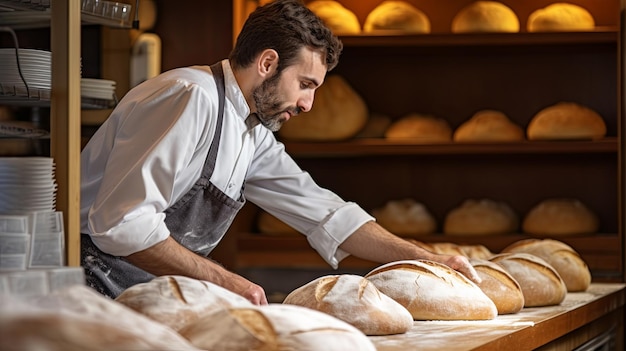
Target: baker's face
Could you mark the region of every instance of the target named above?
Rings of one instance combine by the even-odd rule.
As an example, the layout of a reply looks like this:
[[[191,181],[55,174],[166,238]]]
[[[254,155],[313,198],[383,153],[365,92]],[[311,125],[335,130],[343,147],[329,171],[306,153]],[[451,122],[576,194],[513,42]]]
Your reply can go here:
[[[310,111],[313,103],[315,90],[321,85],[326,73],[326,67],[321,53],[303,47],[296,63],[284,69],[281,73],[273,75],[267,79],[253,91],[253,95],[257,116],[262,124],[273,132],[278,131],[283,123],[302,112]]]

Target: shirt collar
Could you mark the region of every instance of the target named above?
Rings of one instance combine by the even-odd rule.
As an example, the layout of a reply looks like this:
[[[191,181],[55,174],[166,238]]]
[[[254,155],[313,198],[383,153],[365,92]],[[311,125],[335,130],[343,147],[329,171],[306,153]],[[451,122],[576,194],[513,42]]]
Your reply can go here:
[[[238,117],[243,120],[248,128],[252,129],[261,123],[255,115],[250,113],[250,109],[244,96],[237,82],[228,59],[222,60],[222,66],[224,73],[225,82],[226,98],[231,101]]]

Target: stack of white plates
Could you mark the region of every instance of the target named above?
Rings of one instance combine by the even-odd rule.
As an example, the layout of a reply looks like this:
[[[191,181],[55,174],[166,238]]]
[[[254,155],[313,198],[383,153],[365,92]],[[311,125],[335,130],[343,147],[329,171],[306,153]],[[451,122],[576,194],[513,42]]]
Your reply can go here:
[[[0,157],[0,214],[19,214],[42,211],[54,211],[55,207],[57,186],[54,177],[54,172],[55,166],[52,158],[44,157]]]
[[[51,86],[51,53],[47,51],[31,49],[19,49],[20,68],[25,79],[30,89],[45,89],[49,90]],[[6,87],[15,87],[15,92],[19,95],[26,95],[26,90],[22,79],[19,74],[15,49],[13,48],[2,48],[0,51],[0,83],[6,90]]]
[[[111,80],[100,79],[86,78],[81,78],[81,96],[83,97],[99,99],[106,100],[113,100],[115,92],[115,86],[116,82]]]

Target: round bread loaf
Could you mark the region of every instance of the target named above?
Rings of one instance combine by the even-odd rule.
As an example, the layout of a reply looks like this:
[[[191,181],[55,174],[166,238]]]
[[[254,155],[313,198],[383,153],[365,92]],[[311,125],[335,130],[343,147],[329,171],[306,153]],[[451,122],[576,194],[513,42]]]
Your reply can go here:
[[[472,259],[476,259],[487,260],[493,256],[494,254],[490,249],[485,246],[481,244],[475,244],[471,245],[463,244],[458,247],[464,252],[466,256]]]
[[[520,26],[518,17],[512,9],[500,2],[496,1],[475,1],[462,9],[457,13],[452,22],[452,33],[482,32],[519,32]]]
[[[284,299],[283,303],[306,307],[326,313],[352,325],[367,335],[384,335],[405,333],[413,326],[413,319],[408,310],[397,302],[379,291],[370,281],[358,275],[343,274],[320,277],[294,290]]]
[[[524,307],[535,307],[555,305],[559,304],[564,300],[567,293],[567,289],[564,282],[556,270],[544,260],[534,255],[525,253],[502,253],[492,257],[490,261],[494,262],[502,266],[519,284],[522,290],[524,297]]]
[[[522,228],[524,232],[537,237],[566,236],[596,233],[599,228],[599,221],[595,213],[588,207],[578,199],[564,198],[550,198],[542,201],[529,210],[522,223]]]
[[[423,204],[408,198],[406,199],[388,201],[383,207],[372,210],[372,214],[380,225],[396,235],[405,237],[425,235],[435,232],[437,225],[436,221],[430,212]]]
[[[561,102],[545,108],[538,112],[530,121],[527,128],[527,138],[530,140],[593,140],[603,138],[606,134],[606,125],[602,117],[595,111],[589,108],[576,103],[566,102]]]
[[[483,292],[479,287],[460,273],[436,262],[423,260],[406,260],[385,264],[374,269],[365,275],[380,291],[395,300],[408,309],[415,320],[485,320],[494,319],[497,315],[497,309],[493,302]]]
[[[153,320],[83,285],[74,285],[47,295],[34,298],[21,297],[17,299],[7,295],[0,295],[0,304],[2,308],[0,315],[0,350],[29,350],[74,351],[92,350],[96,351],[121,350],[199,350],[172,329]]]
[[[185,325],[192,322],[212,310],[229,306],[249,306],[250,302],[241,296],[212,283],[181,276],[159,276],[148,282],[137,284],[126,289],[117,297],[116,301],[154,320],[170,327],[175,330],[179,330]]]
[[[495,201],[490,199],[469,199],[464,201],[461,205],[449,211],[444,220],[443,232],[447,235],[495,235],[515,232],[518,228],[519,224],[519,218],[509,205],[504,202]]]
[[[352,11],[346,8],[340,2],[329,0],[315,0],[307,3],[306,6],[321,19],[328,28],[336,35],[348,35],[359,34],[361,31],[361,27],[357,17]]]
[[[379,31],[398,31],[417,34],[426,33],[430,33],[431,26],[428,17],[420,10],[411,4],[405,1],[399,1],[385,0],[370,12],[366,18],[362,31],[369,33]]]
[[[453,140],[457,142],[511,142],[522,141],[525,139],[524,130],[518,125],[513,122],[503,112],[492,110],[482,110],[477,112],[469,119],[463,123],[454,131]]]
[[[179,331],[181,335],[188,339],[197,347],[206,350],[258,351],[273,350],[334,351],[356,350],[373,351],[377,350],[367,336],[351,325],[327,314],[311,309],[295,305],[279,304],[270,304],[263,306],[233,307],[216,310],[189,324]]]
[[[590,31],[595,29],[595,20],[588,10],[580,6],[570,3],[558,2],[550,5],[544,8],[536,10],[529,15],[527,23],[527,28],[529,32],[564,31]]]
[[[525,239],[516,242],[506,247],[502,252],[505,253],[519,253],[519,252],[532,254],[541,258],[551,265],[559,274],[565,283],[568,292],[586,291],[591,283],[591,273],[587,265],[580,255],[570,246],[563,242],[552,239]]]
[[[298,236],[301,234],[299,232],[279,219],[265,211],[261,211],[258,216],[257,221],[257,226],[260,232],[263,234],[279,236]]]
[[[481,282],[477,284],[482,290],[495,304],[499,315],[506,314],[511,314],[519,312],[524,306],[524,296],[521,288],[518,282],[501,266],[491,261],[480,259],[470,259],[472,265],[481,279]]]
[[[368,110],[364,101],[340,75],[331,75],[326,78],[325,83],[317,89],[315,101],[311,110],[293,118],[283,125],[278,132],[279,136],[286,139],[318,141],[341,140],[353,137],[365,126],[368,118]]]
[[[421,143],[425,144],[432,143],[443,143],[452,141],[452,130],[448,122],[444,119],[428,115],[414,114],[410,114],[393,122],[385,133],[385,137],[390,140],[410,141],[416,143]]]
[[[461,248],[458,244],[447,242],[432,242],[428,243],[429,251],[439,254],[467,256],[465,252]]]

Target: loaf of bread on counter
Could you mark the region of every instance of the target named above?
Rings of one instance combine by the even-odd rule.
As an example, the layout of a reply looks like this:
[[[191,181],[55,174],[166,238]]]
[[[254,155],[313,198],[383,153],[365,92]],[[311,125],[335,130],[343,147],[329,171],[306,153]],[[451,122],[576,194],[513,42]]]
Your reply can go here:
[[[369,114],[368,107],[363,99],[349,84],[342,76],[335,74],[327,76],[324,84],[316,90],[315,100],[310,111],[302,113],[298,116],[287,121],[278,132],[279,136],[285,139],[292,140],[317,141],[330,141],[350,139],[365,127]]]
[[[459,11],[452,20],[452,33],[483,32],[519,32],[520,26],[518,17],[512,9],[500,2],[496,1],[474,1]]]
[[[506,314],[511,314],[519,312],[524,306],[524,296],[520,285],[503,267],[491,261],[480,259],[470,259],[470,262],[481,279],[481,282],[477,284],[488,297],[493,301],[497,308],[499,315]]]
[[[424,204],[410,198],[396,200],[390,200],[383,206],[372,210],[371,213],[382,227],[399,236],[408,237],[430,234],[436,231],[437,225],[436,220]]]
[[[443,232],[447,235],[464,236],[473,235],[492,235],[510,233],[517,231],[519,226],[519,219],[517,215],[511,207],[507,203],[490,199],[467,199],[461,203],[461,205],[449,211],[444,219]]]
[[[595,111],[587,107],[577,103],[567,102],[559,102],[559,103],[546,107],[533,116],[527,127],[527,138],[530,140],[594,140],[603,138],[606,134],[606,125],[602,117]]]
[[[430,21],[426,14],[411,4],[405,1],[386,0],[381,2],[378,6],[371,11],[366,18],[363,28],[364,32],[369,33],[379,31],[399,31],[407,33],[419,34],[430,33],[431,28]]]
[[[559,274],[565,283],[568,292],[577,292],[587,290],[591,283],[591,273],[586,263],[583,259],[572,247],[565,243],[554,239],[526,239],[515,242],[502,250],[503,253],[525,253],[532,254],[541,258],[551,265]]]
[[[324,23],[336,35],[350,35],[359,34],[361,31],[361,25],[356,15],[337,1],[329,0],[315,0],[307,3],[306,6],[320,18]]]
[[[558,305],[564,300],[567,293],[567,288],[564,282],[556,270],[544,260],[534,255],[525,253],[500,253],[489,260],[500,265],[520,284],[524,298],[524,307],[536,307]]]
[[[284,299],[283,303],[306,307],[326,313],[352,325],[367,335],[384,335],[405,333],[413,326],[413,319],[408,310],[397,302],[379,291],[370,281],[361,276],[349,274],[340,274],[320,277],[294,290]]]
[[[522,228],[524,232],[537,237],[548,237],[567,236],[596,233],[599,229],[599,221],[597,215],[587,206],[581,200],[570,198],[550,198],[541,201],[530,209],[524,218],[522,224]]]
[[[497,315],[497,308],[491,299],[475,284],[460,273],[442,264],[436,262],[423,260],[406,260],[389,263],[379,266],[365,275],[380,291],[395,300],[408,309],[415,320],[487,320],[494,319]]]
[[[595,21],[591,13],[586,9],[578,5],[564,2],[555,2],[544,8],[538,9],[534,11],[529,15],[527,23],[528,32],[566,31],[591,31],[595,29]]]
[[[204,350],[222,350],[253,351],[276,350],[331,351],[361,350],[366,351],[377,350],[366,335],[351,325],[327,314],[311,309],[295,305],[277,304],[270,304],[262,306],[236,307],[225,308],[211,312],[180,330],[180,334],[189,340],[194,345]]]
[[[452,129],[449,123],[444,119],[430,115],[418,114],[414,113],[405,116],[393,122],[389,127],[385,133],[385,137],[390,140],[409,141],[413,143],[423,144],[436,143],[446,143],[452,141]]]
[[[182,276],[169,275],[157,277],[148,282],[134,285],[125,290],[117,297],[116,301],[154,320],[170,327],[175,330],[179,330],[185,325],[194,321],[203,315],[213,310],[230,306],[247,306],[252,304],[241,296],[213,283]]]
[[[469,119],[463,123],[454,131],[453,138],[454,142],[512,142],[523,141],[525,137],[524,129],[513,122],[502,112],[494,110],[482,110],[477,112]]]

